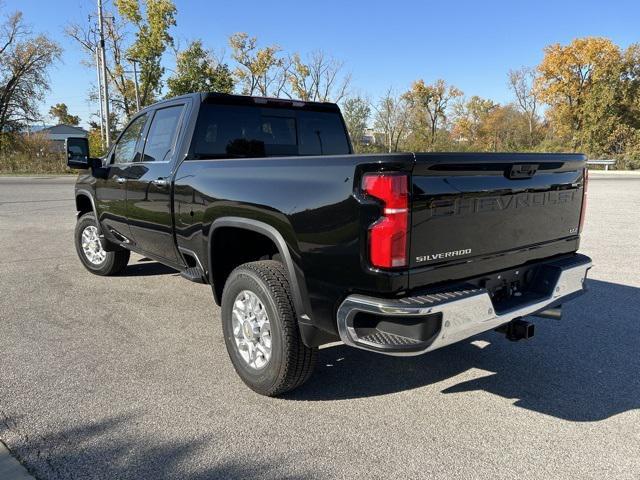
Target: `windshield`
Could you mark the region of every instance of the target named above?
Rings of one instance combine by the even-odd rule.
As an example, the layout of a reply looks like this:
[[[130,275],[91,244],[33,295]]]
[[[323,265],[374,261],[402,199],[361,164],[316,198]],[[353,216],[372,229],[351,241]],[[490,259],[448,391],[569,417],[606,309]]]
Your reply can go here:
[[[304,110],[237,105],[203,104],[199,114],[195,132],[193,153],[196,158],[221,158],[281,156],[350,154],[346,131],[340,116],[337,112],[323,112]]]

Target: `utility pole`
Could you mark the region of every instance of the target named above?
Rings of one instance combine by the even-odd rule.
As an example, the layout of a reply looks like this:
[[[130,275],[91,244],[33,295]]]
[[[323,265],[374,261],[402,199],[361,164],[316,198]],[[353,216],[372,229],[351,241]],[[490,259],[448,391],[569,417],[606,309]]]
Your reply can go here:
[[[98,29],[99,27],[100,54],[101,66],[103,79],[102,88],[102,93],[104,101],[105,134],[107,150],[110,146],[111,142],[110,134],[111,132],[110,125],[109,101],[108,86],[108,80],[106,66],[106,61],[103,17],[102,0],[98,0]]]
[[[137,71],[137,60],[135,59],[127,59],[132,63],[133,69],[134,79],[135,95],[137,111],[139,111],[141,107],[140,102],[139,89]]]
[[[99,49],[96,49],[96,62],[98,82],[99,87],[98,91],[100,107],[100,122],[101,140],[104,149],[106,146],[105,132],[104,125],[104,111],[102,91],[102,78],[100,64],[101,66],[99,51]]]

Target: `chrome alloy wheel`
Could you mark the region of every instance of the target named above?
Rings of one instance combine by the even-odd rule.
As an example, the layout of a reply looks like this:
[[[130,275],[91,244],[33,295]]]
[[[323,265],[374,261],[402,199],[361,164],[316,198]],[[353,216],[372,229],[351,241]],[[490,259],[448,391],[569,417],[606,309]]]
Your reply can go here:
[[[232,319],[233,336],[240,355],[249,366],[257,370],[262,368],[270,361],[272,342],[270,324],[265,307],[256,294],[248,290],[243,290],[237,296],[233,304]]]
[[[89,224],[82,232],[81,239],[81,245],[86,258],[94,265],[99,265],[105,261],[106,253],[101,244],[99,238],[97,227]]]

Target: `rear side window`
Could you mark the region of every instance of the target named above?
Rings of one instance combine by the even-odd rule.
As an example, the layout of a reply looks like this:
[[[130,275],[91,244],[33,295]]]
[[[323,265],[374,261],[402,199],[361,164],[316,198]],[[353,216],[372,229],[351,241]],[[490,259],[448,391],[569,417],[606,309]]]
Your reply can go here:
[[[197,158],[222,158],[278,156],[350,154],[346,131],[338,113],[324,112],[317,112],[279,108],[204,104],[201,109],[194,137],[194,153]]]
[[[321,112],[302,111],[298,113],[299,137],[299,155],[340,154],[349,153],[349,147],[347,141],[347,136],[343,124],[338,119],[336,114]]]
[[[178,105],[157,110],[152,120],[147,137],[142,158],[142,161],[150,162],[159,161],[157,162],[166,161],[170,159],[177,133],[179,120],[183,109],[183,105]]]

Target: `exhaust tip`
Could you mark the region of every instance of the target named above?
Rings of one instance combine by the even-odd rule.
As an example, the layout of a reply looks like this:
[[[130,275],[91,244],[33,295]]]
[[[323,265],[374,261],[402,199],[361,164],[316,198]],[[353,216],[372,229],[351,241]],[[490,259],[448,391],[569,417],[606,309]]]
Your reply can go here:
[[[556,320],[561,320],[562,316],[562,309],[560,305],[559,307],[555,308],[550,308],[534,314],[534,316]]]

